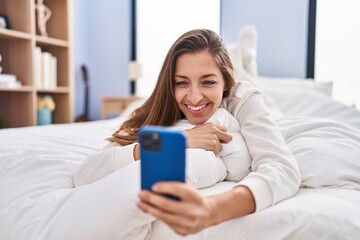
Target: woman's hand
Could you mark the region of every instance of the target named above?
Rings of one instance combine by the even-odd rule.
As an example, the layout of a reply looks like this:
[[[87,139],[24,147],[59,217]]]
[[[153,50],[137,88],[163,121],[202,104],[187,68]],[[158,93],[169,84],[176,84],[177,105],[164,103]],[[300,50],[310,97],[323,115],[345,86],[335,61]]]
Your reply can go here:
[[[226,127],[212,123],[205,123],[207,124],[200,125],[193,128],[185,131],[187,136],[187,148],[200,148],[213,151],[216,155],[222,150],[221,143],[227,143],[233,139],[231,135],[227,133]]]
[[[200,195],[195,188],[188,184],[177,182],[161,182],[153,186],[153,193],[148,191],[143,191],[139,194],[140,200],[137,205],[143,211],[152,215],[158,219],[164,222],[169,226],[177,233],[184,236],[198,232],[207,227],[213,225],[212,221],[213,207],[210,199]],[[178,197],[179,201],[171,199],[162,195],[163,194],[167,194]]]

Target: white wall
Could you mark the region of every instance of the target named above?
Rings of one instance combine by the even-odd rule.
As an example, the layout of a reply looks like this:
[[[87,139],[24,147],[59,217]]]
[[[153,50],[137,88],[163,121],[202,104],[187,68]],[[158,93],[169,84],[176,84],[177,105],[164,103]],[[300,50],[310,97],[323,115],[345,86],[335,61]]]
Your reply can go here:
[[[75,116],[80,115],[83,111],[83,86],[79,72],[80,65],[84,62],[88,65],[90,90],[90,102],[89,110],[91,119],[100,119],[101,101],[101,96],[125,96],[129,94],[129,84],[127,72],[127,63],[130,58],[130,0],[123,1],[113,0],[103,0],[100,2],[97,0],[73,0],[74,41],[74,59],[76,79],[76,91],[75,95],[76,107]]]
[[[258,67],[259,75],[277,77],[297,77],[302,78],[306,77],[307,46],[308,16],[308,5],[310,0],[235,0],[222,0],[221,25],[221,34],[226,43],[230,43],[237,40],[237,33],[242,26],[249,25],[254,25],[258,31]]]
[[[89,9],[87,4],[88,0],[76,0],[72,1],[73,19],[73,56],[73,60],[75,75],[74,79],[75,81],[75,92],[74,96],[75,106],[75,118],[79,117],[82,114],[84,114],[84,84],[82,79],[82,75],[80,69],[81,65],[84,64],[89,65],[89,47],[87,43],[89,34],[89,23],[88,14]]]

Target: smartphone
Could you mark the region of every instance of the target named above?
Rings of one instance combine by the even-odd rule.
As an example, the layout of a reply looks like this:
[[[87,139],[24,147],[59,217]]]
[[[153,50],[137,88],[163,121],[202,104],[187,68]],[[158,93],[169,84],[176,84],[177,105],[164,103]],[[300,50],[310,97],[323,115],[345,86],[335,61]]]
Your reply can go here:
[[[138,135],[139,139],[140,147],[141,181],[141,188],[151,191],[152,185],[160,181],[176,181],[185,182],[186,137],[184,133],[164,127],[152,126],[145,126],[140,130]]]

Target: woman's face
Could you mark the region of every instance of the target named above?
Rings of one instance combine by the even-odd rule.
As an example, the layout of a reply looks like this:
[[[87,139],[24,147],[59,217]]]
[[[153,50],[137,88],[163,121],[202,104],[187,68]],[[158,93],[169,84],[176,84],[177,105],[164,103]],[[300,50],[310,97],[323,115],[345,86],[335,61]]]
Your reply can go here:
[[[187,53],[178,57],[175,67],[174,86],[175,98],[178,106],[190,123],[194,125],[204,124],[218,108],[222,101],[225,84],[222,74],[216,62],[212,56],[208,51],[204,50],[196,53]]]

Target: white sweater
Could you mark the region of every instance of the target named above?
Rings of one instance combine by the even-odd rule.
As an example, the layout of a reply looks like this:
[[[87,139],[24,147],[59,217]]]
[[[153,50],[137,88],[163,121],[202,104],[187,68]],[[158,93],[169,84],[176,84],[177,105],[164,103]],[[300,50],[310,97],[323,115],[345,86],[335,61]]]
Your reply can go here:
[[[250,155],[252,159],[251,164],[251,172],[243,179],[236,184],[248,187],[253,194],[256,204],[256,212],[294,195],[297,191],[300,185],[301,180],[299,167],[294,157],[281,134],[277,126],[271,119],[269,110],[266,108],[263,97],[259,91],[248,82],[241,82],[233,91],[230,97],[223,101],[222,106],[235,116],[241,127],[241,134],[245,141]],[[133,149],[136,143],[122,147],[115,144],[111,143],[101,151],[90,156],[79,168],[74,175],[74,182],[75,186],[89,183],[102,178],[134,161],[133,154]],[[103,159],[107,159],[105,165]]]
[[[263,97],[259,90],[251,85],[249,82],[244,81],[237,84],[233,90],[230,97],[223,101],[222,106],[228,110],[238,120],[241,127],[241,133],[245,140],[252,159],[251,166],[252,172],[247,175],[243,180],[237,183],[237,185],[247,186],[253,194],[256,204],[256,211],[259,211],[294,195],[299,189],[301,178],[299,167],[297,162],[282,136],[278,127],[271,118],[269,110],[265,105]]]

